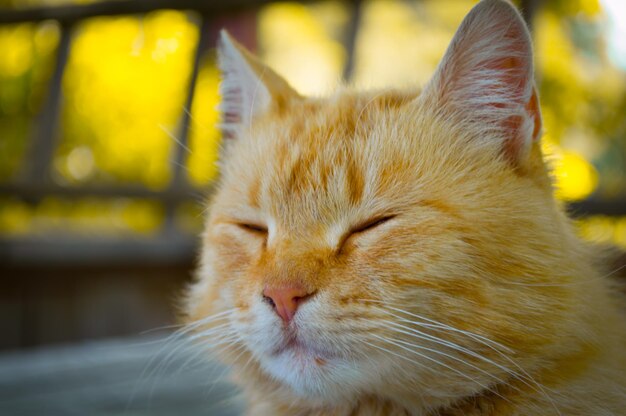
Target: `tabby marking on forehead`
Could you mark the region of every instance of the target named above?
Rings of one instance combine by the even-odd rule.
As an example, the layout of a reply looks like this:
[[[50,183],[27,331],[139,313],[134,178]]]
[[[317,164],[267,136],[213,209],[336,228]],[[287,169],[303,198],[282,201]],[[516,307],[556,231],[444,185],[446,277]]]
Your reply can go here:
[[[592,265],[595,249],[581,242],[553,194],[548,164],[544,162],[540,144],[541,114],[533,78],[532,47],[527,28],[515,8],[505,0],[483,0],[466,16],[430,82],[422,90],[357,92],[345,88],[326,98],[305,98],[293,90],[287,82],[224,33],[220,50],[225,141],[221,161],[221,177],[209,205],[197,280],[190,288],[186,303],[187,319],[204,348],[209,347],[232,369],[232,376],[245,393],[249,415],[416,415],[420,416],[583,415],[623,414],[626,407],[626,334],[622,303],[609,280]]]

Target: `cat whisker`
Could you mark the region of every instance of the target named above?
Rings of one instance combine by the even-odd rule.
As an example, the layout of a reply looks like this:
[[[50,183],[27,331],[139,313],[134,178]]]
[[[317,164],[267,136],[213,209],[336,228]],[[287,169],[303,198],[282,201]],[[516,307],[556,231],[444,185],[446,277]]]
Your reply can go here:
[[[478,340],[478,339],[490,346],[490,348],[498,348],[511,354],[515,354],[515,351],[504,345],[478,334],[473,333],[469,331],[462,330],[426,317],[391,306],[382,301],[367,299],[358,299],[362,301],[378,303],[384,305],[383,311],[390,309],[422,320],[427,322],[409,321],[408,319],[407,322],[411,322],[415,324],[427,327],[429,322],[431,327],[450,330],[451,331],[461,333]]]
[[[189,353],[190,350],[197,349],[196,353],[191,353],[191,355],[173,374],[177,374],[192,361],[208,351],[205,344],[202,349],[197,343],[188,343],[192,341],[188,339],[187,341],[187,345],[180,346],[174,349],[156,368],[152,373],[154,380],[158,380],[161,373],[167,371],[171,364],[173,359],[179,354],[185,353]],[[214,331],[205,331],[213,334],[218,333],[220,338],[225,338],[233,334],[217,331],[217,326],[216,328],[211,328],[216,330]],[[218,340],[220,341],[210,345],[214,347],[219,344],[224,344],[229,342],[221,342],[224,340]],[[150,390],[149,398],[151,399],[155,383],[154,381]],[[224,325],[220,325],[221,330]]]
[[[244,374],[249,365],[253,362],[254,358],[254,356],[251,352],[249,359],[246,362],[241,368],[241,373]]]
[[[526,375],[525,378],[529,379],[535,386],[530,385],[522,378],[516,376],[520,381],[529,387],[538,392],[542,394],[548,401],[554,409],[559,416],[561,415],[561,413],[553,399],[548,395],[544,388],[545,387],[532,378],[530,375]],[[521,393],[520,389],[492,375],[497,380],[511,388]],[[419,346],[403,341],[399,340],[395,340],[396,342],[407,345],[422,349],[426,349]],[[486,389],[490,391],[507,402],[511,402],[501,395],[489,388]],[[461,360],[460,361],[467,365],[471,367],[476,367],[468,363]],[[482,372],[490,374],[478,368],[475,368]],[[454,371],[453,367],[446,367]],[[482,384],[478,383],[481,387],[485,387]],[[435,350],[432,352],[441,353]],[[413,351],[414,353],[418,354],[417,352]],[[399,344],[398,347],[402,348]],[[442,354],[447,356],[447,354]]]
[[[208,396],[211,392],[212,392],[215,387],[223,378],[229,371],[230,369],[229,367],[225,367],[219,375],[214,379],[210,388],[207,393]],[[233,360],[236,361],[244,354],[248,351],[244,344],[240,344],[238,347],[233,350],[233,353],[239,351],[239,353],[235,356]]]
[[[528,384],[528,380],[535,384],[539,384],[530,377],[531,376],[521,374],[507,367],[497,363],[467,348],[460,346],[457,344],[450,341],[442,340],[437,337],[407,326],[390,321],[385,321],[389,324],[404,328],[411,332],[415,333],[414,336],[420,338],[425,338],[465,353],[491,364],[511,375],[527,386],[535,390],[539,391],[537,386]],[[520,368],[523,371],[520,367],[507,356],[497,351],[496,352],[508,361]],[[396,315],[391,315],[403,319]]]
[[[516,353],[504,345],[480,335],[467,331],[461,330],[439,322],[435,320],[411,313],[398,308],[385,305],[385,307],[432,323],[431,324],[407,319],[392,313],[383,308],[376,308],[379,310],[397,318],[404,322],[419,326],[441,330],[446,330],[463,334],[486,346],[491,349],[518,369],[520,373],[514,372],[510,374],[514,375],[517,374],[516,378],[529,387],[539,392],[548,400],[559,415],[561,414],[553,399],[548,394],[545,386],[535,380],[527,371],[501,350],[494,346],[498,346],[513,354]],[[384,302],[380,301],[365,299],[360,300],[384,304]],[[528,382],[534,384],[529,386]]]
[[[190,337],[184,338],[189,332],[197,328],[198,326],[209,323],[214,320],[219,320],[224,319],[227,317],[219,316],[212,316],[211,319],[203,319],[188,325],[172,334],[163,341],[164,343],[162,347],[157,351],[146,365],[146,367],[140,376],[140,378],[144,376],[145,373],[152,364],[164,351],[168,347],[177,342],[181,342],[181,345],[176,346],[165,358],[167,360],[170,355],[174,354],[176,350],[190,343]]]
[[[472,350],[461,346],[451,341],[444,340],[431,334],[426,333],[417,329],[409,327],[393,321],[384,321],[390,324],[405,329],[413,333],[412,335],[419,338],[430,340],[433,342],[441,344],[465,353],[485,361],[495,366],[508,373],[516,375],[517,373],[510,369],[492,361],[486,358]],[[416,325],[423,326],[415,323],[413,321],[407,320],[395,314],[390,314],[400,320],[400,321]],[[435,328],[438,330],[446,330],[443,328]]]
[[[192,114],[190,110],[185,106],[182,107],[184,113],[188,115],[191,121],[192,121],[198,126],[204,130],[209,130],[210,128],[201,124]]]
[[[175,165],[180,167],[189,173],[191,171],[188,166],[185,165],[180,163],[173,160],[170,161],[170,162]]]
[[[171,363],[177,356],[181,354],[197,347],[197,346],[193,341],[199,338],[196,333],[195,335],[187,337],[181,344],[174,347],[161,361],[155,368],[148,373],[148,376],[157,375],[161,373],[162,371],[166,371]],[[211,329],[210,334],[206,330],[203,335],[204,337],[212,335],[217,333],[230,324],[225,324],[219,325]]]
[[[238,340],[239,336],[236,331],[229,327],[226,331],[222,331],[223,328],[216,329],[215,331],[210,331],[200,334],[196,334],[192,337],[189,337],[187,341],[191,344],[191,348],[202,348],[205,350],[210,351],[215,348],[230,343],[233,341]],[[210,342],[204,341],[208,338]]]
[[[514,371],[495,362],[467,348],[461,346],[453,342],[444,340],[440,338],[392,321],[385,320],[381,321],[397,328],[386,328],[395,331],[400,332],[413,337],[426,340],[435,343],[446,346],[481,360],[494,366],[507,373],[517,375]]]
[[[159,128],[169,137],[175,142],[182,148],[190,154],[192,154],[192,150],[183,143],[170,131],[163,125],[159,123]]]
[[[178,372],[183,370],[193,361],[197,359],[201,356],[207,354],[207,355],[214,354],[224,346],[232,346],[239,338],[235,331],[231,331],[230,333],[227,333],[219,338],[216,342],[209,344],[200,344],[198,343],[194,345],[199,350],[190,357],[179,367]]]
[[[464,360],[441,351],[405,341],[397,340],[397,342],[416,348],[426,350],[449,358],[459,362],[468,366],[492,378],[493,378],[501,384],[507,385],[515,390],[520,391],[520,389],[510,384],[505,380],[483,369]],[[442,344],[449,347],[469,354],[488,363],[492,364],[505,371],[505,373],[513,375],[515,378],[516,373],[488,359],[459,346],[452,346],[444,343]],[[394,332],[416,337],[422,339],[429,339],[395,328],[390,328],[386,327]],[[431,340],[435,342],[437,341]]]
[[[227,322],[190,336],[187,336],[181,344],[175,347],[162,359],[160,364],[156,368],[157,373],[162,365],[167,368],[169,361],[176,357],[176,354],[180,353],[185,350],[189,348],[194,348],[195,344],[193,342],[198,339],[207,337],[218,334],[223,334],[222,330],[229,327],[230,323]]]
[[[414,360],[406,356],[380,346],[368,341],[363,341],[363,343],[369,346],[380,350],[390,354],[394,356],[409,362],[419,367],[423,368],[428,369],[424,364]]]
[[[461,376],[466,379],[471,381],[475,383],[485,390],[489,391],[500,398],[508,402],[511,402],[509,400],[495,391],[490,387],[470,376],[457,369],[454,368],[434,358],[403,345],[400,340],[394,339],[389,339],[372,333],[372,336],[386,342],[396,346],[406,351],[410,352],[423,358],[427,360],[435,363]],[[407,343],[412,346],[415,347],[413,344]]]
[[[256,101],[259,90],[259,88],[263,88],[263,84],[261,80],[262,80],[265,75],[267,71],[267,67],[263,67],[263,68],[257,81],[253,92],[252,97],[250,104],[249,110],[249,114],[254,114],[254,110],[255,102]],[[248,128],[251,132],[252,130],[252,122],[253,120],[251,116],[248,122]]]
[[[182,339],[186,334],[201,326],[202,325],[228,318],[231,313],[236,309],[232,308],[212,315],[210,315],[190,323],[186,324],[162,340],[160,340],[163,344],[152,356],[146,364],[138,378],[139,383],[133,389],[127,403],[126,408],[128,409],[132,403],[139,387],[143,384],[143,380],[153,373],[155,369],[151,368],[160,355],[169,347],[176,342],[182,342],[183,346],[189,343],[189,340]],[[173,349],[180,348],[180,346]]]
[[[153,328],[140,332],[140,335],[144,335],[163,330],[178,328],[181,328],[187,325],[185,324],[172,324],[168,325],[165,325]]]
[[[355,132],[358,127],[360,122],[360,120],[367,107],[383,95],[381,93],[374,95],[363,107],[356,118],[355,127]]]
[[[163,331],[167,329],[175,329],[175,328],[179,329],[184,328],[188,326],[188,324],[169,324],[171,325],[167,325],[159,326],[145,330],[140,332],[139,335],[146,335],[155,332]],[[155,341],[148,341],[149,345],[150,344],[157,342],[163,342],[163,340],[157,340]],[[171,337],[172,334],[167,335]]]
[[[192,335],[188,335],[187,340],[192,341],[199,339],[208,337],[216,333],[220,333],[222,329],[227,328],[231,326],[231,322],[227,322],[222,324],[210,327],[204,330],[199,331]]]

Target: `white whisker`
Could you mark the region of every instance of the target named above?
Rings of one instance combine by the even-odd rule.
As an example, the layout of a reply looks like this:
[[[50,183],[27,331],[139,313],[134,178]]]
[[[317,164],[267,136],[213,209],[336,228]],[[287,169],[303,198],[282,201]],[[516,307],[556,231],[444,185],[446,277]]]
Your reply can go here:
[[[386,304],[385,302],[381,301],[366,299],[359,299],[363,301],[383,304],[387,308],[422,320],[433,324],[432,327],[444,329],[464,334],[472,338],[481,340],[483,344],[486,343],[492,347],[489,348],[498,348],[511,354],[515,354],[515,351],[510,348],[490,339],[478,334],[456,328],[446,324],[437,321],[433,319],[418,315]],[[420,325],[426,326],[429,324],[412,321],[414,323]]]
[[[159,127],[162,131],[182,148],[188,152],[189,154],[193,154],[192,153],[191,149],[184,144],[171,132],[163,125],[159,124]]]
[[[207,395],[209,395],[210,394],[221,379],[229,372],[230,368],[226,367],[218,376],[218,377],[214,379],[212,384],[209,390],[208,389]],[[247,350],[244,344],[240,344],[239,347],[236,348],[232,351],[235,352],[241,350],[235,357],[232,361],[237,361],[241,356],[247,352]]]
[[[188,346],[190,341],[187,339],[182,339],[185,335],[199,327],[206,324],[223,319],[227,319],[235,310],[235,307],[197,320],[184,325],[161,341],[163,344],[151,357],[144,367],[138,378],[138,384],[135,385],[127,402],[126,409],[129,409],[133,401],[139,387],[143,385],[146,378],[154,373],[160,366],[152,367],[156,359],[169,347],[177,342],[181,342],[181,345],[175,346],[174,350],[182,348],[186,345]]]
[[[485,337],[471,332],[458,329],[429,318],[424,317],[401,309],[390,306],[381,301],[368,299],[359,299],[366,302],[372,302],[384,305],[385,307],[376,308],[379,310],[397,318],[404,322],[423,327],[459,333],[467,336],[491,349],[518,369],[520,373],[511,372],[519,381],[541,393],[547,399],[558,414],[561,414],[553,399],[547,393],[545,386],[538,382],[522,367],[510,357],[499,349],[502,349],[514,355],[515,352],[509,348],[497,342]],[[388,311],[384,308],[387,308],[407,315],[421,319],[430,323],[416,321],[403,318]],[[526,379],[533,384],[529,385]]]
[[[455,368],[448,365],[436,359],[425,354],[420,353],[399,343],[398,340],[392,340],[372,333],[372,336],[386,342],[396,346],[404,350],[412,353],[437,364],[461,376],[466,379],[471,381],[477,384],[485,390],[490,391],[504,400],[509,402],[509,400],[502,396],[491,388],[472,377]]]
[[[495,375],[462,359],[438,350],[405,341],[397,340],[397,342],[406,343],[406,345],[432,352],[449,358],[462,363],[486,375],[495,379],[500,383],[507,384],[506,381]],[[450,345],[444,341],[439,343],[448,347],[465,352],[475,357],[494,364],[497,365],[491,361],[462,347]],[[396,328],[386,328],[392,331],[423,339],[430,339]],[[506,373],[510,373],[511,370],[505,369]],[[430,340],[433,342],[438,342],[435,340]]]

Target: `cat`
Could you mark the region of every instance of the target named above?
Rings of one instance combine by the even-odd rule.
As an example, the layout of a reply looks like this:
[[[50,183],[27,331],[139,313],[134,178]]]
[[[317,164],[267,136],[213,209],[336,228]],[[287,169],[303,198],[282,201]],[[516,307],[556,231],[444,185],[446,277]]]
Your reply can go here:
[[[417,415],[421,416],[494,415],[626,415],[626,324],[622,303],[609,281],[593,265],[594,250],[579,240],[560,203],[554,199],[552,180],[540,146],[541,116],[534,80],[530,35],[517,10],[505,0],[482,0],[464,19],[431,80],[420,90],[358,92],[345,88],[324,99],[299,96],[283,79],[223,32],[219,49],[224,138],[219,179],[209,205],[197,277],[185,297],[186,320],[232,369],[232,377],[244,393],[248,415]]]

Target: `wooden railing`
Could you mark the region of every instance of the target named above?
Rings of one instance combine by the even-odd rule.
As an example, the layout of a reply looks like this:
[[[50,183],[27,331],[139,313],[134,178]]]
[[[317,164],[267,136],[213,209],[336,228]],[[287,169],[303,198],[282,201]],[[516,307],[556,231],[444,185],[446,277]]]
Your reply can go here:
[[[0,263],[16,265],[38,263],[44,264],[87,262],[97,263],[134,262],[154,263],[189,262],[194,253],[195,239],[177,230],[174,220],[175,210],[181,203],[198,200],[198,196],[208,191],[192,187],[183,171],[185,151],[189,138],[190,112],[182,112],[176,136],[180,142],[171,158],[172,180],[164,190],[155,190],[135,185],[98,185],[64,186],[52,181],[51,165],[56,146],[62,89],[61,84],[72,45],[72,31],[76,24],[86,19],[99,16],[138,15],[161,9],[193,11],[200,17],[200,34],[195,53],[184,108],[192,108],[196,83],[202,59],[214,43],[220,26],[230,19],[235,22],[238,15],[254,13],[257,8],[272,1],[265,0],[123,0],[100,2],[89,4],[0,11],[0,25],[51,20],[58,22],[61,29],[55,65],[44,104],[36,122],[35,131],[22,173],[17,179],[9,183],[0,183],[0,196],[14,196],[33,204],[48,196],[76,199],[91,196],[106,198],[125,197],[151,199],[163,204],[166,209],[163,228],[157,236],[149,238],[117,240],[93,239],[86,241],[68,236],[57,236],[52,246],[49,241],[38,238],[0,238]],[[570,210],[578,216],[594,214],[626,215],[626,199],[607,201],[590,199],[572,204]],[[349,57],[344,70],[344,78],[350,79],[353,69],[354,46],[359,26],[361,1],[346,1],[351,6],[351,17],[343,40]],[[533,14],[540,3],[536,0],[526,0],[521,3],[527,21],[532,22]]]
[[[94,184],[70,186],[61,185],[52,179],[51,166],[57,143],[63,77],[72,45],[72,33],[75,26],[85,19],[102,16],[139,15],[164,9],[194,12],[200,19],[199,38],[193,58],[192,70],[183,109],[192,109],[197,78],[203,57],[213,46],[221,26],[230,25],[236,35],[238,22],[254,22],[254,13],[261,6],[271,2],[267,0],[122,0],[89,4],[0,11],[0,25],[51,20],[60,24],[60,39],[56,53],[56,62],[41,111],[36,120],[36,124],[24,166],[16,179],[8,183],[0,183],[0,196],[13,196],[34,204],[46,197],[55,196],[70,199],[89,197],[114,198],[120,197],[145,198],[156,201],[165,207],[165,218],[162,229],[156,236],[143,238],[95,238],[86,239],[69,235],[55,235],[53,245],[49,240],[38,237],[0,238],[0,262],[5,265],[94,264],[125,264],[131,262],[138,264],[190,263],[194,254],[195,238],[179,231],[175,223],[175,209],[183,203],[200,199],[211,189],[199,189],[190,184],[184,172],[185,154],[188,144],[191,113],[187,111],[181,112],[176,135],[178,144],[170,158],[172,179],[164,190],[156,190],[137,185],[114,184]],[[349,57],[344,74],[349,79],[353,66],[352,59],[360,11],[360,1],[347,1],[352,10],[344,41]],[[254,46],[254,39],[247,40]]]

